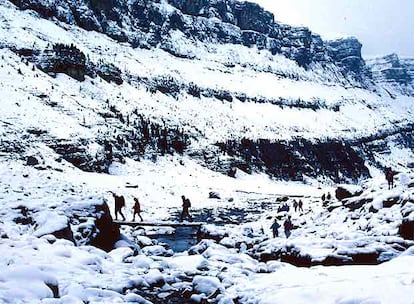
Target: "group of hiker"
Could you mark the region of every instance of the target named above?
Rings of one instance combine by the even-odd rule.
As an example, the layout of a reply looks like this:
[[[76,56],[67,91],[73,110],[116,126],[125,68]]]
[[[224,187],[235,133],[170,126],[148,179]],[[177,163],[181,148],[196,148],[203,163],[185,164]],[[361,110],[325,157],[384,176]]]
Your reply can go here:
[[[332,197],[331,196],[330,192],[329,192],[326,194],[324,193],[321,198],[322,202],[329,201],[330,201]]]
[[[303,201],[301,200],[298,201],[294,200],[293,203],[293,207],[296,213],[298,210],[299,212],[303,212]],[[281,212],[289,212],[290,210],[289,204],[285,203],[284,204],[278,207],[278,213]]]
[[[124,196],[111,192],[113,196],[115,204],[115,220],[118,220],[118,214],[121,215],[123,221],[127,221],[122,211],[125,206],[125,200]],[[180,216],[180,222],[187,218],[191,221],[193,220],[189,210],[191,203],[189,199],[183,195],[181,196],[182,202],[182,210]],[[133,212],[133,221],[135,221],[136,214],[142,222],[141,209],[140,203],[138,199],[134,197],[134,204],[132,208]],[[291,235],[291,231],[294,227],[291,220],[290,214],[286,219],[283,224],[285,234],[287,238]],[[279,236],[278,229],[281,227],[275,218],[273,223],[270,228],[273,232],[273,236],[274,238]],[[293,205],[295,212],[299,207],[299,211],[303,211],[303,203],[300,199],[298,203],[295,199]],[[289,212],[289,207],[286,203],[280,207],[279,206],[279,210]]]
[[[123,221],[127,220],[122,212],[122,208],[125,207],[125,200],[124,196],[111,192],[114,198],[115,204],[115,220],[118,220],[118,212],[122,217]],[[184,221],[184,219],[193,220],[189,210],[191,206],[190,200],[183,195],[181,196],[182,202],[182,210],[180,214],[180,222]],[[291,230],[294,229],[294,226],[291,219],[291,215],[288,215],[283,223],[283,227],[286,238],[288,238],[291,234]],[[142,222],[143,220],[141,213],[141,206],[138,198],[134,198],[133,213],[133,221],[135,221],[136,214]],[[390,167],[386,169],[385,177],[388,183],[388,190],[394,187],[394,173]],[[274,221],[270,227],[272,231],[274,238],[279,237],[279,229],[281,226],[275,218]],[[297,201],[293,199],[293,207],[295,212],[303,212],[303,201],[301,200]],[[285,203],[279,207],[277,212],[290,212],[289,204]],[[323,194],[321,198],[323,202],[331,200],[331,195],[328,191],[327,195]]]
[[[114,198],[115,206],[115,220],[118,220],[118,212],[122,217],[123,221],[127,221],[123,213],[122,212],[122,208],[125,207],[125,200],[124,196],[111,192]],[[138,215],[142,222],[144,220],[143,219],[141,215],[141,207],[138,198],[134,198],[134,204],[132,208],[134,212],[133,215],[133,221],[135,221],[135,216]]]
[[[116,194],[117,193],[111,192],[113,196],[115,205],[115,220],[118,220],[118,214],[120,214],[122,218],[123,222],[127,220],[122,212],[122,208],[126,206],[124,196]],[[180,219],[181,223],[185,218],[187,218],[191,221],[192,221],[192,217],[189,211],[190,206],[191,208],[191,203],[189,199],[182,195],[182,211],[180,215]],[[142,223],[143,219],[141,215],[141,206],[139,201],[138,198],[134,197],[134,204],[132,208],[134,212],[133,213],[133,220],[131,221],[135,221],[136,214],[140,219]]]
[[[294,227],[294,226],[291,219],[291,215],[288,215],[284,222],[283,223],[283,227],[286,238],[287,238],[291,235],[291,231]],[[281,226],[277,221],[276,217],[270,228],[272,230],[273,236],[274,238],[279,237],[279,229]],[[300,199],[298,202],[295,198],[295,200],[293,200],[293,207],[296,213],[297,212],[303,212],[303,201]],[[279,206],[278,210],[278,214],[280,212],[289,212],[290,208],[288,204],[284,203],[283,205]]]
[[[286,238],[289,238],[290,234],[291,236],[291,231],[294,227],[292,222],[291,220],[291,216],[289,215],[284,222],[283,225],[284,230]],[[279,231],[278,231],[281,226],[280,225],[277,221],[277,219],[274,219],[274,221],[271,226],[270,229],[272,230],[273,234],[273,238],[279,237]]]

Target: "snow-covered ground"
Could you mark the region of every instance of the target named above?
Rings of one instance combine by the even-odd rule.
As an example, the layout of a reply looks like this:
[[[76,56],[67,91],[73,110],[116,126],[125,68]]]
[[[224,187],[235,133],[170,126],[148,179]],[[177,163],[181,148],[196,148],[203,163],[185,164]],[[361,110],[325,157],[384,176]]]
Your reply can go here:
[[[320,195],[334,189],[270,181],[266,176],[251,176],[240,173],[235,179],[211,172],[188,159],[182,159],[184,165],[172,157],[160,158],[157,163],[128,161],[126,165],[113,165],[111,175],[85,173],[64,163],[55,163],[50,153],[42,165],[51,169],[41,170],[25,165],[21,160],[2,157],[1,168],[1,249],[0,299],[1,303],[106,303],[129,302],[146,303],[142,296],[153,303],[165,303],[174,293],[182,296],[187,288],[195,302],[218,291],[213,300],[222,303],[234,303],[236,298],[241,303],[397,303],[411,303],[414,295],[414,256],[411,249],[390,261],[376,266],[353,266],[300,268],[274,260],[264,262],[254,257],[254,252],[273,248],[294,247],[316,259],[329,253],[343,254],[347,250],[368,250],[380,245],[388,252],[387,244],[404,243],[397,235],[396,228],[401,221],[402,203],[370,213],[368,204],[355,212],[340,206],[330,213],[322,205]],[[108,253],[90,246],[76,246],[70,241],[57,239],[49,233],[59,229],[66,224],[65,217],[75,201],[86,206],[106,197],[113,213],[113,200],[106,194],[107,190],[121,191],[127,198],[126,217],[131,218],[132,196],[141,198],[144,220],[150,221],[171,219],[171,213],[180,206],[180,195],[185,194],[192,199],[192,213],[206,208],[227,209],[247,207],[252,201],[268,203],[248,222],[217,227],[209,225],[208,230],[225,231],[229,236],[220,241],[206,240],[188,252],[163,257],[166,250],[127,227],[123,232],[132,240],[136,239],[144,248],[138,255],[120,243],[117,248]],[[298,226],[288,240],[280,228],[281,238],[272,239],[269,227],[273,217],[278,216],[276,198],[293,195],[302,196],[305,208],[303,215],[290,210],[294,224]],[[401,183],[393,190],[387,190],[381,177],[363,185],[364,193],[360,196],[367,198],[370,194],[383,199],[397,195],[406,200],[412,199],[414,191],[406,185],[414,178],[406,175],[405,183]],[[35,223],[27,225],[14,223],[18,206],[27,206]],[[207,199],[210,191],[218,192],[223,199]],[[57,286],[59,298],[53,299],[53,286]],[[249,249],[248,242],[258,242]],[[234,246],[239,240],[246,245]],[[128,185],[138,185],[138,188],[127,188]]]

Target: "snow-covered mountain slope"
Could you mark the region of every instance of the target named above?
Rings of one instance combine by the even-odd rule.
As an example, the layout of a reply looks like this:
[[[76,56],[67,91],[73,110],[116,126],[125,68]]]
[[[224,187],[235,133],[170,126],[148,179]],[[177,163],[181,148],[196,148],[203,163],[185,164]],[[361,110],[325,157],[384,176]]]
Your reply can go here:
[[[411,158],[412,113],[413,109],[412,97],[402,95],[390,96],[378,86],[370,85],[371,89],[363,89],[360,81],[352,80],[333,61],[323,64],[315,60],[307,69],[281,54],[273,54],[267,50],[235,44],[224,44],[190,39],[178,29],[168,31],[174,46],[192,54],[183,58],[157,47],[148,49],[134,48],[128,43],[120,43],[104,34],[81,29],[75,25],[44,19],[29,10],[20,11],[8,1],[2,1],[1,11],[2,19],[2,84],[4,109],[3,120],[6,124],[12,121],[13,140],[4,139],[12,145],[25,145],[26,140],[15,140],[23,136],[31,138],[30,142],[45,142],[66,159],[85,169],[98,170],[102,165],[103,144],[106,139],[117,149],[119,157],[140,157],[159,147],[165,152],[186,150],[198,156],[211,168],[227,173],[230,167],[238,167],[250,171],[265,168],[270,174],[284,178],[299,179],[322,174],[334,180],[353,179],[369,175],[364,160],[378,167],[386,165],[381,154],[396,150],[408,151],[407,159]],[[155,143],[143,138],[148,127],[160,135]],[[207,159],[221,149],[229,156]],[[267,152],[281,155],[280,159],[265,161],[270,157]],[[413,162],[402,158],[399,162],[405,168]],[[252,141],[246,153],[242,138]],[[340,161],[325,162],[332,154]],[[30,128],[39,129],[33,133],[41,135],[26,134]],[[81,152],[83,159],[77,159],[74,152]],[[293,171],[289,173],[282,163],[288,164]],[[250,162],[245,159],[252,156],[258,161]],[[172,9],[167,3],[161,2],[162,7]],[[296,146],[305,146],[302,152]],[[378,147],[377,138],[382,146]]]

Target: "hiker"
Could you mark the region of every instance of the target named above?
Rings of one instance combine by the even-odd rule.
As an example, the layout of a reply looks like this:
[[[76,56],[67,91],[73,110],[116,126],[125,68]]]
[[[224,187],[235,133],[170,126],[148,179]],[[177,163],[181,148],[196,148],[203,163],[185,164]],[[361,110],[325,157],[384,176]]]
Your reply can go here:
[[[138,198],[134,198],[134,203],[135,201],[133,208],[132,208],[134,212],[133,215],[133,221],[135,221],[135,216],[137,213],[138,217],[141,219],[141,223],[143,220],[141,214],[140,215],[141,209],[140,204]]]
[[[303,201],[301,200],[299,200],[298,207],[299,207],[299,211],[302,212],[303,212]]]
[[[324,201],[325,203],[325,199],[326,199],[325,193],[324,193],[321,198],[323,203]]]
[[[388,182],[388,188],[389,190],[394,187],[394,173],[391,168],[390,166],[388,169],[387,167],[386,176],[385,174],[386,179]]]
[[[107,141],[105,141],[104,148],[107,161],[108,160],[112,160],[113,158],[113,152],[112,145]]]
[[[294,199],[293,206],[295,210],[295,212],[297,212],[298,204],[299,203],[295,200]]]
[[[272,230],[273,234],[273,238],[275,238],[279,236],[278,233],[278,228],[280,228],[280,227],[279,223],[278,223],[276,218],[275,218],[273,223],[270,228]]]
[[[284,225],[284,231],[287,239],[291,234],[291,230],[293,229],[293,225],[291,221],[291,216],[287,216],[289,217],[285,220]]]
[[[188,217],[191,222],[192,220],[192,218],[189,212],[189,208],[191,207],[191,203],[190,200],[183,195],[181,197],[183,202],[182,207],[183,208],[182,211],[180,218],[181,223],[183,221],[185,217]]]
[[[329,202],[331,199],[331,195],[329,191],[326,197],[326,198]]]
[[[203,233],[200,225],[199,227],[196,234],[196,239],[197,243],[201,242],[201,241],[203,238]]]
[[[118,220],[118,212],[122,217],[124,222],[126,220],[125,217],[122,212],[122,209],[125,205],[125,200],[123,196],[118,196],[116,193],[112,192],[111,192],[114,198],[115,202],[115,220]]]

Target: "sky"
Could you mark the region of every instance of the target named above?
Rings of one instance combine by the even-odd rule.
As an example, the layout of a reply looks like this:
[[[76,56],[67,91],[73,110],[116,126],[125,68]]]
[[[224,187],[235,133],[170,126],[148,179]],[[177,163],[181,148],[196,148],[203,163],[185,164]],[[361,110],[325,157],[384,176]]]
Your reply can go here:
[[[366,58],[394,53],[404,57],[414,57],[414,0],[408,0],[248,0],[257,2],[275,15],[277,21],[293,25],[303,25],[309,27],[312,31],[321,35],[326,39],[337,38],[343,36],[355,36],[363,43],[363,54]]]

